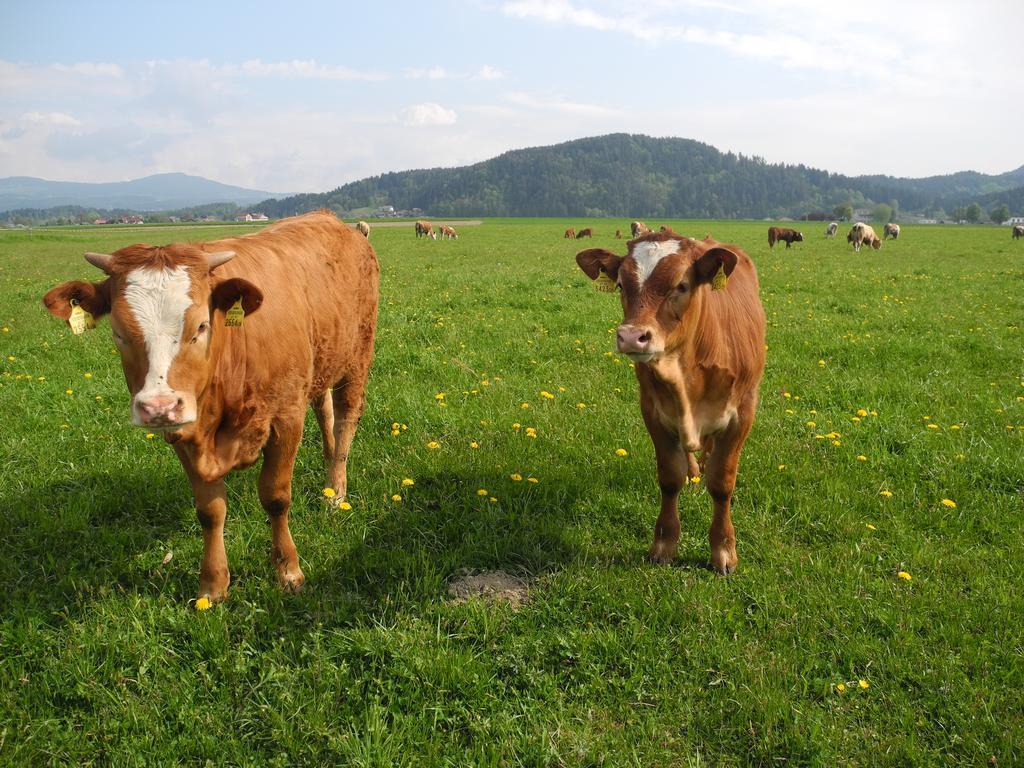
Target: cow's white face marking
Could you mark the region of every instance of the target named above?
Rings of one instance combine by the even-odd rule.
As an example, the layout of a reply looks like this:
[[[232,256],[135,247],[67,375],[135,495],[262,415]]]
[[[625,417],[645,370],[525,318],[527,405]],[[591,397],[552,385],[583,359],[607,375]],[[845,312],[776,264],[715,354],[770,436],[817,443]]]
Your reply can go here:
[[[142,390],[134,397],[138,400],[174,393],[167,381],[169,370],[180,346],[184,325],[186,311],[192,303],[189,293],[191,283],[187,271],[183,266],[172,269],[139,268],[128,274],[124,293],[124,297],[143,333],[148,359],[148,369]]]
[[[644,242],[636,245],[631,254],[636,264],[636,275],[638,282],[641,286],[649,277],[660,260],[677,252],[680,246],[680,242],[673,239],[660,242]]]

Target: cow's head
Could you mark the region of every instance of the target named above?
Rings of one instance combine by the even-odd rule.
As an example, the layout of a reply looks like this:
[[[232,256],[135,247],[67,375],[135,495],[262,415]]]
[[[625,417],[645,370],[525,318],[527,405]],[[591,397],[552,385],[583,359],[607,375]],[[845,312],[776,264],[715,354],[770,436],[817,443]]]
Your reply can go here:
[[[801,232],[796,232],[794,237],[794,241],[801,242],[803,242],[804,238],[803,233]]]
[[[224,326],[224,313],[239,299],[247,316],[258,309],[263,299],[260,290],[242,278],[219,279],[213,271],[233,257],[233,252],[206,253],[194,245],[175,244],[162,247],[135,244],[111,254],[87,253],[84,258],[109,276],[101,282],[68,281],[52,289],[43,298],[44,306],[54,315],[67,321],[76,305],[96,318],[109,314],[114,339],[132,398],[131,417],[135,426],[172,430],[196,420],[198,396],[206,389],[211,373],[211,354],[220,334],[237,332]]]
[[[737,254],[709,239],[703,242],[662,231],[629,241],[627,256],[620,256],[603,249],[590,249],[579,252],[575,258],[583,272],[594,281],[604,273],[619,288],[624,315],[616,336],[618,351],[638,362],[651,362],[676,352],[685,344],[694,322],[713,280],[720,268],[728,277],[737,265]]]

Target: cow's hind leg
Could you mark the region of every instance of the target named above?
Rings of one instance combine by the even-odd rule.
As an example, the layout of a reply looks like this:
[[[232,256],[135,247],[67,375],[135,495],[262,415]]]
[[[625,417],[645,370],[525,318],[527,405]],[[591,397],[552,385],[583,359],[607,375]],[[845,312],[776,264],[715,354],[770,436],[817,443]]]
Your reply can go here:
[[[737,419],[723,432],[715,436],[712,449],[707,458],[707,489],[713,500],[713,518],[709,532],[710,562],[713,569],[720,574],[726,575],[735,571],[738,565],[735,532],[731,519],[731,499],[734,491],[740,453],[744,441],[752,426],[754,415],[754,403],[740,408]]]
[[[335,490],[337,503],[345,500],[347,493],[347,459],[357,428],[365,407],[365,390],[367,371],[361,375],[349,377],[336,384],[332,391],[334,415],[334,437],[335,447],[333,459],[328,471],[327,485]]]
[[[330,389],[314,397],[312,407],[316,416],[322,438],[322,443],[325,465],[329,472],[333,460],[335,451],[334,418],[333,399]]]
[[[258,488],[260,501],[268,515],[271,528],[271,559],[277,571],[282,586],[289,591],[298,592],[304,583],[304,575],[300,567],[297,552],[289,528],[289,514],[291,503],[291,485],[294,463],[302,433],[303,420],[301,414],[298,419],[287,422],[275,422],[271,430],[270,438],[264,447],[264,459],[259,478]]]

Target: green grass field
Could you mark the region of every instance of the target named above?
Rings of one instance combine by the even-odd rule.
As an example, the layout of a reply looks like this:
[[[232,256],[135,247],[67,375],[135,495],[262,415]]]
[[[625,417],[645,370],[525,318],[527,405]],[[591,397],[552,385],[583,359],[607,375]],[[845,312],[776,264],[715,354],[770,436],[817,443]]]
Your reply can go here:
[[[725,579],[705,569],[711,502],[699,484],[683,494],[680,560],[666,568],[644,561],[659,501],[652,447],[641,420],[630,361],[613,354],[613,330],[622,316],[616,297],[595,292],[572,258],[579,247],[625,248],[610,235],[629,221],[489,220],[452,242],[416,241],[410,228],[376,229],[370,234],[383,269],[380,327],[368,405],[349,463],[350,511],[324,504],[319,438],[311,415],[296,470],[292,527],[308,582],[300,596],[282,594],[268,558],[269,529],[256,495],[256,469],[231,476],[226,539],[233,575],[231,599],[202,613],[192,607],[202,542],[185,478],[170,448],[128,424],[128,397],[107,324],[78,338],[44,312],[39,298],[57,282],[100,274],[80,258],[86,250],[114,250],[151,233],[87,228],[0,233],[0,517],[0,763],[7,765],[330,765],[399,766],[982,765],[1024,765],[1024,247],[1003,228],[904,227],[900,241],[857,254],[817,223],[804,226],[808,242],[768,252],[765,222],[670,222],[679,232],[740,244],[758,264],[768,321],[768,360],[759,415],[742,457],[734,508],[741,570]],[[518,606],[448,599],[451,579],[496,569],[529,579],[529,600]],[[159,243],[252,230],[244,227],[157,229]],[[598,235],[584,246],[561,238],[567,226],[593,225]]]

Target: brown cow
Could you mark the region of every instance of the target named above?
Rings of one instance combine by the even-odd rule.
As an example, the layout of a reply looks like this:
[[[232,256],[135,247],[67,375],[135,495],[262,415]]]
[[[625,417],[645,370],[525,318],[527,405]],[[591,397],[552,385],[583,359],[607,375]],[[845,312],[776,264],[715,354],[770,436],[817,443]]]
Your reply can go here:
[[[576,235],[576,239],[581,239],[585,237],[592,239],[593,233],[591,228],[584,228],[579,231]]]
[[[678,496],[688,478],[699,473],[693,451],[703,450],[708,490],[715,504],[709,535],[712,568],[723,575],[734,571],[738,564],[730,507],[741,448],[754,422],[759,385],[765,362],[765,322],[755,267],[749,257],[735,246],[659,233],[629,241],[626,257],[598,248],[581,251],[575,257],[580,268],[594,281],[603,274],[620,287],[624,319],[617,332],[617,349],[634,361],[639,384],[641,412],[654,445],[662,505],[649,554],[654,562],[669,562],[675,557],[680,535]]]
[[[1024,225],[1013,225],[1012,238],[1017,239],[1024,237]]]
[[[883,239],[889,239],[891,236],[893,240],[898,239],[901,230],[899,225],[894,223],[886,223],[883,228]]]
[[[631,223],[631,232],[633,239],[647,234],[651,231],[648,226],[643,222],[638,220]]]
[[[73,325],[87,311],[93,318],[108,314],[130,394],[132,423],[160,433],[176,452],[189,479],[203,533],[204,548],[199,580],[199,596],[215,601],[226,598],[230,577],[223,536],[226,507],[225,475],[253,464],[264,454],[258,482],[259,498],[271,521],[271,558],[283,587],[296,592],[305,580],[288,526],[293,466],[301,439],[306,408],[312,403],[322,431],[327,480],[337,504],[346,498],[348,453],[364,407],[364,392],[372,357],[377,314],[379,266],[372,246],[326,210],[280,221],[255,234],[197,244],[131,245],[110,254],[86,253],[86,259],[108,275],[101,283],[73,281],[54,287],[42,299],[49,312]]]
[[[564,237],[566,239],[573,239],[576,237],[576,233],[575,229],[570,227],[565,230]]]
[[[451,226],[447,225],[440,225],[441,239],[458,239],[458,236],[456,232]]]
[[[772,226],[768,230],[768,240],[770,248],[773,249],[776,241],[786,241],[786,249],[790,248],[792,242],[803,242],[803,237],[802,233],[791,229]]]
[[[357,221],[356,228],[363,236],[368,238],[370,230],[368,223],[364,221]]]
[[[858,222],[853,225],[847,237],[848,243],[852,243],[856,252],[860,252],[863,243],[867,243],[876,250],[881,248],[882,242],[877,236],[872,227],[862,222]]]
[[[415,221],[415,227],[416,237],[418,238],[422,236],[435,240],[437,239],[437,235],[434,231],[431,223],[424,220]]]

